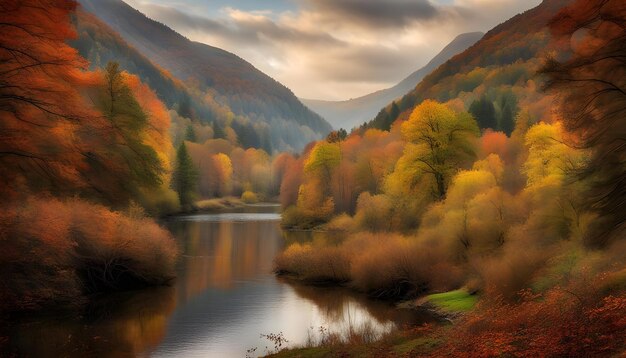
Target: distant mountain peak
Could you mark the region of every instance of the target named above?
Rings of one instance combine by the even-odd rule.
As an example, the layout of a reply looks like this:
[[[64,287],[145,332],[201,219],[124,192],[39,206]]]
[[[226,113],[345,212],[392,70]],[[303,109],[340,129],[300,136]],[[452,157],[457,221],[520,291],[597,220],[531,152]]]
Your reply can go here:
[[[394,86],[389,88],[380,90],[364,96],[343,101],[329,101],[309,99],[301,99],[302,102],[326,119],[337,129],[342,127],[348,129],[355,127],[375,117],[379,110],[394,100],[401,97],[413,89],[424,77],[451,58],[467,49],[481,39],[485,34],[481,32],[469,32],[458,35],[433,58],[425,66],[411,74]]]

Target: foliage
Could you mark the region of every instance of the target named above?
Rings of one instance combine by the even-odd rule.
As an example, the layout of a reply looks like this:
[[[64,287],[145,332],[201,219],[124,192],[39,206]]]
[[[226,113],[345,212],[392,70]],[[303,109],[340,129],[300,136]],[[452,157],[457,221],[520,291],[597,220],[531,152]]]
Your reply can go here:
[[[246,191],[242,194],[241,199],[242,201],[247,204],[254,204],[259,202],[260,201],[257,195],[253,192],[249,191]]]
[[[456,113],[444,106],[432,101],[426,101],[415,108],[408,121],[402,124],[402,133],[408,144],[405,149],[403,157],[415,166],[415,178],[424,175],[432,176],[435,182],[432,193],[437,200],[445,197],[449,181],[456,170],[469,160],[473,159],[474,153],[472,139],[477,136],[478,130],[475,122],[468,114]]]
[[[21,204],[5,203],[0,213],[0,255],[2,264],[3,280],[1,293],[2,310],[28,310],[51,306],[61,303],[72,304],[80,303],[80,297],[83,292],[94,292],[126,289],[144,285],[162,284],[172,279],[177,248],[169,233],[148,218],[111,211],[103,206],[91,204],[78,199],[63,200],[30,197]]]
[[[192,109],[196,111],[197,120],[202,120],[206,123],[217,123],[227,133],[227,125],[246,148],[252,147],[269,151],[276,149],[288,151],[299,150],[309,142],[322,138],[333,129],[326,121],[303,105],[290,90],[237,56],[217,48],[193,42],[164,25],[149,18],[123,2],[86,0],[81,2],[84,10],[93,14],[112,28],[131,46],[141,50],[141,54],[155,62],[156,66],[166,70],[179,80],[187,82],[183,94],[189,94]],[[185,95],[174,99],[183,117],[190,111],[180,110],[180,103],[184,105]],[[115,53],[118,43],[101,41],[99,45],[105,46]],[[227,138],[221,136],[216,127],[216,138]],[[228,117],[235,120],[229,124]],[[167,105],[173,108],[174,102]]]
[[[495,108],[492,102],[487,99],[485,95],[484,95],[478,100],[473,101],[469,108],[468,112],[472,114],[477,121],[479,128],[484,129],[490,128],[491,129],[496,129],[497,127]]]
[[[565,127],[576,134],[578,145],[592,150],[593,154],[583,174],[583,178],[590,178],[593,184],[588,192],[587,205],[600,214],[595,230],[588,239],[588,244],[601,247],[613,239],[622,237],[626,224],[626,211],[624,205],[626,198],[626,168],[624,164],[625,149],[624,142],[626,127],[625,123],[626,109],[623,104],[626,100],[626,67],[623,59],[626,54],[624,45],[626,10],[621,1],[577,1],[558,14],[551,23],[551,28],[561,45],[572,56],[562,59],[550,57],[541,72],[549,76],[545,87],[560,94],[560,107]]]
[[[515,118],[517,106],[524,107],[537,117],[549,113],[550,101],[541,91],[536,82],[542,80],[533,76],[542,64],[541,58],[555,49],[554,44],[550,39],[548,24],[556,12],[568,4],[568,0],[543,1],[539,6],[510,19],[492,29],[474,45],[462,53],[452,58],[424,78],[415,88],[400,99],[388,105],[371,121],[367,124],[368,128],[384,129],[399,119],[406,119],[413,109],[425,100],[433,100],[444,103],[461,98],[467,105],[487,94],[490,102],[499,102],[495,112],[500,111],[498,127],[493,128],[508,133],[512,126],[508,119]],[[515,106],[513,101],[502,101],[498,98],[511,90],[516,97]],[[503,108],[508,102],[508,108]]]
[[[179,147],[176,154],[176,162],[173,177],[173,186],[179,196],[182,207],[187,207],[193,204],[193,201],[195,197],[198,175],[197,171],[187,150],[185,143],[182,143]]]

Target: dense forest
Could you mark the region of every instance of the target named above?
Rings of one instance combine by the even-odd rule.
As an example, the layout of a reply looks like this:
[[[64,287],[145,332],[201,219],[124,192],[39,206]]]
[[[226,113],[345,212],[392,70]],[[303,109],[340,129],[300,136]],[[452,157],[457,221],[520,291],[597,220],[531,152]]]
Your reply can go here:
[[[376,297],[397,300],[433,292],[455,292],[454,299],[472,305],[472,295],[481,297],[475,309],[449,331],[427,329],[414,335],[439,342],[435,347],[417,344],[415,354],[478,356],[597,356],[624,352],[625,271],[624,247],[624,119],[626,115],[624,46],[626,7],[619,1],[577,1],[566,7],[567,2],[544,1],[540,6],[514,18],[491,31],[472,48],[438,68],[398,103],[393,103],[373,121],[342,140],[335,136],[313,144],[288,168],[281,189],[281,201],[285,209],[282,224],[289,228],[321,227],[341,233],[343,240],[323,239],[290,245],[276,260],[277,273],[312,283],[327,282],[345,284]],[[391,347],[379,346],[385,354],[394,355]],[[334,342],[338,351],[348,348]]]
[[[99,294],[172,284],[181,244],[163,224],[163,218],[183,214],[241,209],[262,202],[280,202],[284,232],[311,231],[324,234],[309,240],[285,240],[285,248],[274,259],[274,272],[280,279],[312,286],[340,286],[372,298],[433,311],[453,324],[413,326],[376,340],[354,333],[349,340],[326,333],[317,344],[275,352],[280,356],[513,356],[618,356],[626,351],[626,231],[626,5],[620,0],[548,0],[489,31],[480,41],[434,70],[404,97],[387,105],[372,121],[351,131],[330,131],[330,125],[299,102],[288,89],[227,52],[190,41],[118,1],[83,1],[86,11],[74,0],[10,0],[0,3],[0,317],[7,319],[48,309],[78,308]],[[147,39],[153,31],[131,29],[133,21],[167,37]],[[164,56],[168,44],[190,55]],[[283,335],[263,335],[282,348]],[[156,49],[146,50],[150,41],[164,41]],[[208,58],[215,62],[203,68],[199,63]],[[0,349],[6,334],[0,325]]]

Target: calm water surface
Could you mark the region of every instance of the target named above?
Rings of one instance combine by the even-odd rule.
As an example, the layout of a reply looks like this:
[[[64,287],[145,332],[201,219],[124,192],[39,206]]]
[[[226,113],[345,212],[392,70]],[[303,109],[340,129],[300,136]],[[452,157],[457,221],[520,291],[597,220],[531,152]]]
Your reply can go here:
[[[415,324],[431,320],[427,315],[411,311],[401,311],[386,303],[367,299],[340,288],[309,287],[287,283],[271,274],[273,257],[291,240],[306,240],[307,233],[284,233],[280,228],[278,206],[254,206],[240,213],[202,214],[176,217],[164,223],[177,239],[182,256],[178,266],[178,279],[169,287],[106,296],[93,301],[84,312],[28,318],[11,325],[9,333],[8,354],[33,357],[60,356],[80,357],[87,356],[212,357],[245,357],[248,349],[257,348],[254,355],[264,354],[274,346],[260,335],[282,332],[291,345],[304,344],[309,336],[316,337],[320,326],[343,335],[366,324],[377,333],[386,332],[405,324]]]

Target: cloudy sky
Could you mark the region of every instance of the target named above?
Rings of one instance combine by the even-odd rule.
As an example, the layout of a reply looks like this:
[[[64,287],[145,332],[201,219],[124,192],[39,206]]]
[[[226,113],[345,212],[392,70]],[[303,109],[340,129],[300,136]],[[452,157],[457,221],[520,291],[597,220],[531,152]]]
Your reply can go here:
[[[304,98],[339,100],[352,98],[392,86],[425,64],[458,34],[475,31],[486,31],[516,14],[540,4],[541,0],[124,0],[150,17],[164,23],[191,39],[225,49],[242,57],[261,70],[292,89],[297,96]]]

